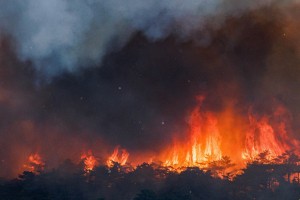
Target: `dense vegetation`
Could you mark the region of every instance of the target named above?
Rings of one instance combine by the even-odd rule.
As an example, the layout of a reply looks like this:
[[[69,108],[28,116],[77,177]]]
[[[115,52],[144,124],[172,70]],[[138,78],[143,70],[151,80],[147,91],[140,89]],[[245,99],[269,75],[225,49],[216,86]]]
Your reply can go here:
[[[261,155],[254,161],[248,164],[247,168],[243,169],[240,175],[234,176],[230,173],[225,173],[227,167],[231,166],[228,158],[224,158],[225,162],[213,163],[205,170],[197,168],[186,168],[180,173],[169,168],[163,167],[157,164],[149,164],[145,163],[138,166],[134,169],[130,166],[122,166],[116,162],[112,167],[103,166],[99,166],[92,171],[86,173],[83,169],[83,163],[75,164],[68,159],[56,169],[44,171],[36,173],[25,171],[16,179],[12,180],[6,180],[2,179],[0,183],[0,196],[2,200],[25,200],[29,199],[44,200],[48,199],[79,200],[85,199],[98,200],[194,200],[207,200],[216,199],[229,200],[277,199],[296,200],[300,199],[300,191],[299,176],[300,170],[299,161],[299,157],[290,152],[288,152],[272,161],[266,160],[267,153]],[[221,175],[224,178],[217,178]]]

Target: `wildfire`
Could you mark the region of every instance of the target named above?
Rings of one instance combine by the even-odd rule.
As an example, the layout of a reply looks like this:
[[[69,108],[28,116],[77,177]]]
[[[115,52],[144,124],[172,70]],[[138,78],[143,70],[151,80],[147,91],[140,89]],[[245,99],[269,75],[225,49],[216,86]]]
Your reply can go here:
[[[28,163],[27,163],[23,165],[25,171],[29,171],[35,173],[42,171],[44,168],[45,164],[42,160],[41,156],[37,153],[34,153],[34,154],[29,155],[28,159]]]
[[[204,108],[203,104],[205,97],[200,97],[196,106],[190,113],[187,121],[188,127],[185,133],[186,139],[175,139],[162,150],[159,155],[151,155],[150,163],[154,160],[161,162],[163,166],[170,167],[178,171],[187,167],[198,167],[204,169],[211,169],[212,166],[218,169],[224,169],[230,167],[232,171],[243,168],[247,162],[251,162],[260,159],[259,161],[264,163],[275,162],[276,158],[282,155],[286,152],[292,150],[300,144],[299,141],[293,138],[289,120],[289,113],[284,107],[280,105],[275,108],[273,112],[267,115],[257,114],[250,109],[248,113],[236,112],[233,105],[224,106],[224,110],[216,112],[211,111]],[[107,158],[105,163],[99,163],[97,159],[90,149],[87,153],[83,153],[80,157],[84,165],[84,170],[87,174],[100,164],[105,164],[111,168],[116,162],[124,166],[127,162],[129,155],[127,150],[117,146],[111,155]],[[44,169],[45,164],[39,154],[35,153],[28,156],[28,163],[24,165],[25,170],[35,172],[39,172]],[[145,162],[145,160],[137,160],[133,161],[137,164]],[[228,172],[222,170],[221,174],[217,172],[217,177]]]
[[[276,123],[272,126],[270,122],[270,118],[264,116],[260,119],[256,119],[253,115],[249,115],[250,128],[246,134],[246,145],[245,149],[242,153],[242,158],[246,160],[254,160],[260,153],[264,152],[268,152],[266,159],[271,160],[278,156],[283,154],[287,151],[291,149],[291,146],[297,146],[297,141],[288,135],[287,124],[287,118],[288,120],[287,111],[280,105],[274,113],[275,118],[280,118],[280,121]]]
[[[242,158],[246,160],[252,160],[256,158],[259,154],[265,151],[268,151],[268,159],[271,159],[284,153],[285,152],[285,148],[277,141],[276,136],[274,130],[270,124],[268,123],[268,119],[265,117],[259,121],[257,121],[251,117],[250,119],[251,129],[247,132],[246,137],[246,146],[247,144],[245,151],[242,152]]]
[[[84,171],[89,172],[93,170],[96,166],[98,164],[97,159],[93,155],[91,150],[88,151],[88,152],[81,155],[81,160],[83,160],[84,164]]]
[[[248,119],[234,112],[233,106],[229,106],[224,110],[218,113],[207,111],[202,109],[202,104],[205,98],[201,97],[197,106],[194,108],[189,116],[188,122],[189,128],[186,134],[188,138],[186,142],[175,140],[171,148],[166,148],[161,157],[165,166],[170,166],[176,169],[183,167],[189,167],[194,166],[202,168],[208,167],[209,164],[215,161],[221,161],[224,156],[230,158],[241,167],[247,162],[254,160],[262,153],[267,152],[264,159],[270,161],[280,155],[293,148],[298,143],[289,135],[288,124],[288,113],[283,106],[278,106],[274,113],[270,116],[256,116],[249,111]]]
[[[120,149],[120,147],[116,147],[113,152],[111,156],[110,155],[106,162],[107,166],[111,167],[112,166],[113,166],[115,162],[119,163],[121,165],[125,165],[129,156],[129,154],[126,149]]]
[[[189,123],[190,131],[189,129],[188,135],[190,135],[190,140],[184,145],[175,145],[172,150],[170,158],[167,158],[163,165],[177,167],[198,166],[202,166],[206,165],[209,161],[218,160],[222,158],[221,143],[220,132],[218,126],[218,122],[212,113],[202,114],[197,106],[192,112],[190,116]]]

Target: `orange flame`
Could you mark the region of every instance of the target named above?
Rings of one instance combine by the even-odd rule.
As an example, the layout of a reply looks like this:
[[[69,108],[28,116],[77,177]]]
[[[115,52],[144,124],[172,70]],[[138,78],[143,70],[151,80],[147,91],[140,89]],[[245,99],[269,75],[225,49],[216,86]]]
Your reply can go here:
[[[189,122],[190,129],[188,133],[190,136],[190,140],[184,145],[174,145],[170,158],[165,159],[164,165],[169,166],[181,167],[194,166],[201,166],[206,163],[213,160],[218,160],[222,158],[222,153],[220,145],[221,140],[219,131],[217,123],[218,123],[217,119],[213,115],[212,113],[207,113],[204,115],[200,112],[198,107],[192,111],[188,124]]]
[[[260,153],[264,152],[268,152],[267,159],[271,160],[280,155],[291,149],[291,146],[297,146],[297,141],[289,136],[287,129],[287,111],[280,105],[275,112],[274,116],[282,119],[278,123],[272,126],[270,120],[267,116],[263,116],[261,119],[257,120],[253,115],[249,115],[250,128],[246,134],[245,149],[242,153],[242,158],[246,160],[254,160]]]
[[[224,109],[217,112],[206,110],[203,105],[205,98],[199,97],[197,106],[191,111],[187,120],[188,127],[185,133],[186,139],[174,139],[173,143],[171,142],[162,150],[160,154],[154,156],[151,154],[150,162],[155,161],[161,161],[164,166],[169,166],[178,171],[183,167],[198,167],[205,169],[224,163],[228,166],[233,167],[231,161],[236,164],[235,169],[244,167],[247,162],[262,158],[259,156],[264,155],[262,162],[273,162],[275,158],[299,146],[300,142],[293,138],[289,112],[281,105],[277,105],[276,109],[273,109],[273,113],[266,115],[255,114],[251,109],[247,115],[235,110],[234,103],[227,103]],[[126,165],[129,155],[128,151],[117,146],[112,153],[106,160],[106,165],[111,167],[116,163],[122,165]],[[28,156],[28,164],[24,165],[25,169],[29,171],[36,172],[44,168],[44,163],[38,153]],[[99,164],[98,161],[91,151],[86,152],[80,156],[84,164],[84,171],[88,173],[93,170]],[[146,158],[142,152],[137,159],[131,160],[136,164],[144,162],[140,157]],[[262,153],[269,152],[266,154]]]
[[[170,166],[176,169],[183,167],[189,167],[194,166],[204,168],[214,161],[219,161],[225,156],[231,157],[238,167],[243,167],[246,162],[253,160],[259,156],[262,152],[268,152],[266,159],[270,161],[274,158],[297,146],[298,141],[292,139],[288,124],[288,111],[282,106],[278,106],[274,113],[270,116],[256,116],[250,112],[248,119],[234,111],[233,106],[229,105],[222,111],[218,113],[207,111],[203,111],[202,106],[204,98],[200,96],[199,103],[192,111],[188,120],[189,129],[187,131],[187,141],[182,142],[175,140],[171,148],[166,148],[161,157],[165,166]]]
[[[116,147],[113,152],[111,156],[110,156],[106,162],[107,166],[111,167],[112,166],[113,166],[115,162],[119,163],[121,165],[125,165],[128,159],[129,155],[129,154],[126,149],[124,149],[118,150],[121,148],[117,147]]]
[[[44,168],[45,164],[42,160],[41,156],[37,153],[36,153],[29,155],[28,159],[28,163],[23,165],[25,171],[29,171],[35,173],[42,171]]]
[[[98,164],[97,159],[93,155],[91,150],[90,149],[87,153],[83,153],[81,156],[81,160],[83,160],[85,166],[84,167],[84,171],[89,172],[93,170],[96,166]]]

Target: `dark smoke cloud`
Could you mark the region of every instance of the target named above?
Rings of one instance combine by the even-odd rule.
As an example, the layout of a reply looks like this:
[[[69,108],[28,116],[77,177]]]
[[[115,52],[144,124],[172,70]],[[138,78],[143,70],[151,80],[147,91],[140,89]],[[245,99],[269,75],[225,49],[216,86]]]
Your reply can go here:
[[[223,21],[230,16],[239,16],[244,12],[278,2],[270,0],[249,0],[245,1],[227,0],[189,0],[185,1],[177,0],[156,0],[152,1],[142,0],[131,0],[127,1],[117,0],[104,1],[100,0],[54,0],[50,1],[44,0],[39,1],[31,0],[21,0],[9,1],[1,0],[0,3],[0,30],[14,37],[18,47],[17,53],[19,58],[23,60],[31,60],[34,64],[35,68],[47,77],[51,77],[59,74],[65,71],[74,72],[79,68],[83,68],[91,64],[99,63],[105,54],[114,49],[122,47],[133,35],[135,31],[142,31],[148,38],[156,40],[164,38],[173,33],[182,38],[189,38],[194,32],[204,28],[205,23],[209,20],[214,19],[213,26],[221,26]],[[281,5],[297,2],[298,1],[280,1]],[[207,38],[201,38],[200,43],[208,43]]]
[[[146,151],[156,152],[172,140],[174,135],[184,138],[184,131],[187,126],[187,115],[196,104],[195,95],[204,94],[208,97],[203,106],[206,110],[218,112],[226,106],[228,101],[233,102],[238,111],[247,115],[249,105],[253,105],[256,113],[273,113],[274,102],[279,102],[290,110],[294,133],[298,136],[299,125],[300,97],[297,91],[300,87],[299,54],[299,17],[297,1],[244,1],[188,1],[183,4],[178,1],[156,1],[151,3],[144,1],[131,1],[126,3],[119,1],[29,1],[0,1],[1,14],[0,81],[0,133],[2,138],[0,142],[1,176],[14,173],[11,166],[24,163],[29,153],[39,151],[52,167],[67,157],[76,159],[82,150],[92,149],[101,153],[107,153],[116,145],[120,144],[131,152]],[[37,87],[36,82],[41,73],[48,78],[52,76],[52,81]]]

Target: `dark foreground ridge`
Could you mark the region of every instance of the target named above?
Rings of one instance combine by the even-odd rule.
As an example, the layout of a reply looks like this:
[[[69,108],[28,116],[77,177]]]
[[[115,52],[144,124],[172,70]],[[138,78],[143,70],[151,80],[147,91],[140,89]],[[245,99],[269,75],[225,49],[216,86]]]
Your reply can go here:
[[[41,171],[36,173],[25,171],[16,179],[12,180],[1,180],[0,185],[0,195],[2,200],[25,200],[29,199],[44,200],[49,199],[80,200],[84,199],[97,200],[192,200],[228,199],[233,200],[258,199],[263,200],[268,199],[277,200],[286,199],[291,200],[300,198],[300,190],[299,173],[300,175],[299,157],[290,152],[288,152],[272,161],[266,161],[266,154],[262,154],[254,161],[246,166],[239,175],[232,175],[237,172],[225,173],[227,165],[212,165],[205,170],[194,167],[187,168],[179,173],[169,168],[161,166],[157,164],[149,164],[145,163],[138,166],[134,169],[130,165],[122,166],[118,163],[114,163],[113,167],[101,166],[97,166],[94,170],[87,172],[83,170],[84,163],[74,164],[68,159],[56,169],[45,171]],[[217,178],[221,174],[223,178]]]

